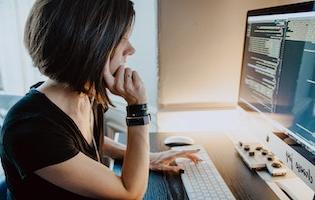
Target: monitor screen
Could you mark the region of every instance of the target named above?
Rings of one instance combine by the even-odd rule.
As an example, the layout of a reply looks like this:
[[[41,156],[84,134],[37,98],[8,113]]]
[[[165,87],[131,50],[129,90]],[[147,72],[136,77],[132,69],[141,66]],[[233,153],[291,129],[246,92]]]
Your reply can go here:
[[[285,131],[299,142],[306,145],[313,153],[315,148],[315,40],[315,19],[314,2],[304,3],[259,10],[249,11],[247,17],[241,79],[240,83],[239,104],[243,108],[262,113],[269,119],[276,124],[284,128]]]

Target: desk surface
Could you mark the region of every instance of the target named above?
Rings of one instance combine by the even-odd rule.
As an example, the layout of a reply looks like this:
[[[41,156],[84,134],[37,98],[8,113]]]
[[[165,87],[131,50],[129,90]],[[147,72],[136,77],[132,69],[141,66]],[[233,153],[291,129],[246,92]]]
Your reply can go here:
[[[249,199],[262,200],[268,199],[269,200],[279,199],[276,195],[260,177],[246,166],[238,155],[235,150],[233,144],[229,138],[221,133],[216,134],[198,133],[185,133],[185,136],[188,136],[194,139],[196,144],[204,146],[219,172],[230,189],[236,198],[243,200]],[[163,174],[163,179],[167,181],[167,185],[170,192],[169,195],[173,196],[166,199],[182,199],[180,200],[188,199],[184,189],[179,175]],[[179,134],[173,133],[150,133],[150,139],[151,151],[156,152],[170,149],[163,144],[164,139],[169,136]]]

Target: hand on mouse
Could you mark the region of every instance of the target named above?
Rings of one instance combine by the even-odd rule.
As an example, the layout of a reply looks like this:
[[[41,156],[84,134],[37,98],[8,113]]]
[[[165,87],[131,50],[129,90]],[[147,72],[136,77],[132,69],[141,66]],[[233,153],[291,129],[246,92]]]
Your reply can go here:
[[[189,159],[196,164],[202,160],[195,154],[200,150],[198,149],[195,150],[170,150],[161,152],[153,153],[150,154],[150,168],[151,170],[160,171],[165,171],[179,173],[181,169],[182,170],[183,170],[182,166],[174,165],[173,164],[176,158],[187,158]]]
[[[108,58],[104,68],[104,72],[103,72],[106,84],[111,93],[122,97],[127,101],[128,105],[138,104],[142,104],[147,103],[147,97],[145,88],[143,83],[138,73],[137,72],[123,66],[119,66],[114,75],[110,72],[110,58]]]

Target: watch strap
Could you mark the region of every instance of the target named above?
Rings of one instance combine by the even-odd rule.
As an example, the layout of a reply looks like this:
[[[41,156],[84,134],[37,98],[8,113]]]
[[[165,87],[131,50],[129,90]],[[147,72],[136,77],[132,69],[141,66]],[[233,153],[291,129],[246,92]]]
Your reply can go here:
[[[146,125],[150,123],[151,119],[151,115],[149,114],[147,114],[147,115],[139,117],[126,117],[126,122],[127,126],[131,126]]]

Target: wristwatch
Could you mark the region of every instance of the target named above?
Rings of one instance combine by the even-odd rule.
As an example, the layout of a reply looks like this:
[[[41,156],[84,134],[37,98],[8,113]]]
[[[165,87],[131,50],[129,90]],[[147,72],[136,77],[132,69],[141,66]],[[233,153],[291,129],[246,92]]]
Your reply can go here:
[[[150,123],[151,119],[151,115],[150,114],[146,114],[148,115],[137,117],[126,117],[126,122],[127,126],[133,126],[142,125],[146,125]]]
[[[148,109],[147,104],[137,104],[135,105],[129,105],[126,107],[127,113],[127,117],[140,117],[148,115]]]

